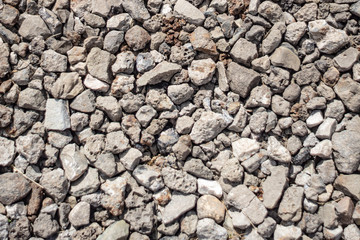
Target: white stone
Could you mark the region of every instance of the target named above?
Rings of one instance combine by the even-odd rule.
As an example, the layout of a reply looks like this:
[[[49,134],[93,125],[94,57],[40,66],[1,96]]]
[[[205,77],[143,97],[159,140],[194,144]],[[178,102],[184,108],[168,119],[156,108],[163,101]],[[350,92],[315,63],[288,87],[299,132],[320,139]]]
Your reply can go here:
[[[310,150],[310,154],[313,156],[317,156],[326,159],[330,158],[332,154],[332,142],[328,139],[327,139],[320,142],[316,145]]]
[[[194,84],[198,86],[203,85],[211,81],[213,76],[215,72],[216,67],[215,63],[212,59],[208,59],[196,60],[192,61],[191,65],[188,69],[188,74],[190,79]]]
[[[216,198],[221,198],[223,193],[221,185],[216,181],[207,180],[205,179],[199,178],[198,180],[197,178],[198,192],[202,195],[212,195],[218,197]]]
[[[260,147],[259,143],[256,140],[248,138],[242,138],[232,143],[232,150],[234,155],[238,160],[243,161],[247,159],[259,151]]]
[[[103,92],[107,92],[109,89],[109,85],[106,83],[94,77],[89,74],[87,74],[86,78],[85,76],[84,84],[86,87],[95,91]]]
[[[270,136],[268,139],[268,146],[267,150],[269,154],[270,157],[275,160],[280,162],[287,163],[291,162],[291,155],[289,151],[273,136]]]
[[[323,122],[318,128],[316,132],[316,137],[322,139],[330,139],[335,130],[337,122],[336,119],[332,118],[326,118]]]
[[[287,226],[277,225],[274,234],[274,240],[285,240],[283,239],[290,240],[297,240],[301,238],[302,232],[300,228],[293,226]]]
[[[204,14],[197,8],[193,5],[187,1],[183,0],[178,0],[175,5],[173,10],[188,22],[196,25],[200,25],[204,22],[205,18]]]
[[[321,110],[316,110],[312,112],[311,112],[310,116],[307,118],[306,123],[309,128],[315,127],[319,125],[323,122],[324,118],[323,120],[323,115]]]

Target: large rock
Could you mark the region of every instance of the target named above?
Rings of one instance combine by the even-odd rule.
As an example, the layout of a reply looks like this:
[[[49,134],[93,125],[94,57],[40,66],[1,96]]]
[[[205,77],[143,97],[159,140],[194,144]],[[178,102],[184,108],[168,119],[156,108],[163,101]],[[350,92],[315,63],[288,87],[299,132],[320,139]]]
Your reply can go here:
[[[65,72],[67,69],[67,57],[63,55],[58,53],[55,51],[51,49],[44,51],[42,55],[41,56],[41,64],[42,69],[48,72]]]
[[[0,166],[4,167],[9,165],[13,162],[15,155],[15,146],[14,141],[1,137],[0,138]]]
[[[30,184],[24,177],[17,173],[4,173],[0,175],[0,202],[5,205],[8,205],[18,201],[22,199],[30,192],[31,188]]]
[[[358,132],[349,130],[339,132],[335,132],[332,137],[332,145],[335,163],[338,170],[343,173],[349,174],[354,172],[358,169],[360,161],[360,137]]]
[[[64,147],[61,151],[60,155],[60,159],[65,172],[66,178],[70,181],[74,181],[77,179],[86,171],[88,164],[87,160],[84,154],[80,151],[78,146],[74,143],[73,144],[69,144]]]
[[[217,224],[216,223],[213,219],[207,218],[205,218],[198,221],[196,232],[197,238],[200,240],[224,240],[228,239],[228,237],[227,230],[223,227]]]
[[[84,87],[78,73],[74,72],[63,72],[65,73],[61,73],[59,77],[53,85],[52,90],[51,88],[51,93],[55,98],[68,99],[72,99],[74,98],[81,93],[84,89]]]
[[[271,63],[275,66],[283,67],[289,69],[293,69],[291,70],[298,71],[300,68],[300,60],[294,50],[291,49],[286,46],[279,46],[275,51],[270,57]]]
[[[199,120],[195,122],[195,123],[190,134],[191,140],[196,144],[198,144],[209,141],[216,137],[222,130],[226,128],[226,127],[229,123],[226,120],[224,116],[218,113],[212,112],[203,112]]]
[[[196,60],[192,61],[191,65],[188,69],[188,73],[189,77],[192,82],[193,83],[198,86],[203,85],[211,81],[213,76],[215,72],[215,63],[212,59],[208,59]]]
[[[250,65],[252,61],[253,60],[258,57],[257,46],[244,38],[240,38],[235,44],[231,50],[230,53],[231,57],[238,63],[248,66],[250,66]]]
[[[189,211],[195,207],[197,198],[196,196],[192,194],[188,195],[184,195],[184,194],[178,192],[174,192],[172,196],[171,200],[165,207],[163,212],[162,217],[164,224],[168,224],[171,223],[177,219],[182,215]]]
[[[164,167],[161,172],[164,180],[165,185],[169,187],[171,189],[182,192],[186,194],[191,193],[195,193],[197,188],[197,183],[196,178],[191,175],[186,173],[186,172],[180,170],[176,170],[170,167]]]
[[[252,88],[254,88],[260,81],[260,76],[258,73],[251,69],[241,66],[235,62],[231,62],[228,66],[226,75],[229,80],[229,85],[231,90],[236,93],[240,95],[242,98],[246,98],[250,92]]]
[[[187,1],[185,0],[178,0],[175,5],[174,7],[174,11],[188,22],[197,25],[202,25],[203,21],[204,23],[205,18],[204,14],[196,7]]]
[[[296,222],[300,220],[302,215],[302,203],[303,201],[304,187],[292,186],[286,190],[284,195],[280,203],[278,211],[278,215],[282,220]]]
[[[50,31],[45,23],[39,15],[34,15],[26,14],[25,17],[24,21],[22,22],[18,32],[24,38],[30,41],[34,38],[40,36],[41,36],[45,39],[51,35]]]
[[[68,103],[66,100],[58,99],[48,99],[46,105],[44,127],[49,130],[56,130],[63,131],[70,128],[71,127],[69,111],[68,107]]]
[[[72,196],[79,197],[88,194],[96,192],[100,185],[98,170],[94,168],[89,167],[85,173],[78,179],[75,181],[71,183],[70,193]]]
[[[105,230],[97,239],[98,240],[106,240],[110,239],[117,240],[126,240],[128,239],[129,231],[129,224],[128,224],[123,220],[119,220],[121,221],[117,221],[109,226]]]
[[[341,71],[347,71],[351,69],[356,61],[359,59],[359,52],[356,48],[350,47],[343,52],[338,55],[334,58],[334,63],[338,70]]]
[[[56,202],[62,202],[65,198],[69,189],[70,185],[69,181],[66,179],[64,171],[60,168],[56,169],[45,173],[44,172],[40,180],[40,184],[45,188],[46,193],[52,197]]]
[[[42,91],[35,89],[29,88],[25,89],[19,93],[18,102],[18,106],[22,107],[22,108],[35,110],[40,111],[44,111],[45,109],[46,102],[45,95]]]
[[[144,86],[148,84],[154,85],[164,81],[168,82],[172,77],[174,74],[181,71],[181,66],[177,64],[168,62],[166,61],[162,61],[164,62],[159,63],[156,67],[149,71],[145,73],[138,79],[137,78],[136,85],[139,87]]]
[[[135,51],[137,51],[145,48],[148,43],[149,41],[150,43],[151,38],[147,31],[143,28],[138,25],[135,25],[135,26],[131,28],[126,32],[125,36],[125,40],[129,46],[130,47]]]
[[[279,166],[277,167],[272,169],[272,171],[271,176],[268,176],[262,185],[264,194],[263,195],[263,202],[264,206],[268,209],[273,209],[277,207],[278,203],[287,184],[287,174],[288,170],[284,167],[283,166]]]
[[[348,175],[340,174],[336,179],[334,183],[334,188],[343,192],[347,195],[353,198],[357,201],[359,201],[360,199],[360,185],[359,183],[360,179],[360,175],[358,174],[354,174]]]
[[[45,148],[45,144],[43,140],[39,135],[35,134],[26,134],[28,135],[21,136],[16,139],[16,146],[17,152],[23,156],[26,160],[28,163],[33,164],[37,164],[37,163],[43,152]]]
[[[272,23],[280,22],[284,21],[284,19],[283,12],[281,8],[278,4],[274,3],[271,1],[264,1],[259,5],[258,10],[259,14],[270,21]]]
[[[340,98],[348,109],[353,112],[360,113],[360,83],[353,80],[351,78],[349,75],[345,75],[340,78],[338,82],[334,87],[335,92]]]
[[[244,215],[254,224],[259,224],[263,222],[268,212],[260,200],[256,197],[254,193],[248,189],[245,185],[239,185],[236,187],[231,189],[226,198],[226,204],[234,207],[239,210],[241,210]]]
[[[108,179],[101,185],[101,189],[105,194],[102,199],[102,206],[108,210],[113,216],[119,216],[123,211],[125,196],[125,189],[126,191],[127,182],[125,178],[123,177],[115,177],[113,178]]]
[[[194,49],[194,50],[198,51],[212,55],[218,55],[217,49],[215,44],[211,37],[210,33],[204,28],[202,27],[198,27],[190,34],[189,39]]]
[[[335,28],[331,26],[324,20],[317,20],[311,21],[308,25],[309,33],[310,37],[314,40],[317,46],[320,51],[326,54],[332,54],[336,52],[346,45],[349,41],[349,37],[347,35],[345,31]]]
[[[86,61],[86,65],[88,70],[91,75],[98,79],[108,83],[111,83],[112,77],[111,69],[111,65],[115,59],[116,58],[109,53],[109,52],[102,50],[97,47],[93,47],[87,57]]]
[[[132,18],[138,21],[142,22],[150,18],[150,15],[144,3],[144,1],[140,0],[136,0],[132,1],[124,1],[122,2],[122,6],[127,13],[129,13]]]

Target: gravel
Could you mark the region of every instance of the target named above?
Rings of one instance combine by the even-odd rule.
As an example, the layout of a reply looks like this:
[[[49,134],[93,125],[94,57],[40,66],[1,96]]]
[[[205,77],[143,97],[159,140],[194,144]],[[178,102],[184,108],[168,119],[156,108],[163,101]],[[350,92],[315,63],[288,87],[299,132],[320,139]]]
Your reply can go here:
[[[360,233],[360,167],[360,74],[359,29],[360,3],[354,0],[315,1],[206,0],[92,0],[74,1],[62,0],[36,1],[2,0],[0,7],[0,239],[76,239],[184,240],[267,239],[360,239]]]

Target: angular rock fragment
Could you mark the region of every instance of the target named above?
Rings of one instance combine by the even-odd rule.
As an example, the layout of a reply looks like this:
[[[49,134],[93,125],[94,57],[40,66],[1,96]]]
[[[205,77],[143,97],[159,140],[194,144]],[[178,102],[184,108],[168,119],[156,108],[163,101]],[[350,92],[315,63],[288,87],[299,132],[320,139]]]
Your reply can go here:
[[[150,84],[152,85],[157,84],[163,81],[164,81],[168,82],[175,73],[180,72],[181,68],[181,66],[177,64],[164,61],[160,63],[156,66],[156,67],[149,71],[143,74],[140,78],[136,80],[136,85],[139,87],[144,86]]]

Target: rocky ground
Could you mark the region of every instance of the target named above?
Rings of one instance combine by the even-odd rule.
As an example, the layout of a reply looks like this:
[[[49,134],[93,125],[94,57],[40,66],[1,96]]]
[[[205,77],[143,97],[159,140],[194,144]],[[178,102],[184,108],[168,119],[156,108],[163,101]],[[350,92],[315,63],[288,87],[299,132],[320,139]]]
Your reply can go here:
[[[359,53],[360,1],[352,0],[116,0],[0,0],[0,239],[144,240],[148,239],[179,240],[195,239],[208,240],[244,239],[249,240],[273,239],[277,240],[338,239],[353,240],[360,239],[360,72]]]

